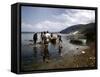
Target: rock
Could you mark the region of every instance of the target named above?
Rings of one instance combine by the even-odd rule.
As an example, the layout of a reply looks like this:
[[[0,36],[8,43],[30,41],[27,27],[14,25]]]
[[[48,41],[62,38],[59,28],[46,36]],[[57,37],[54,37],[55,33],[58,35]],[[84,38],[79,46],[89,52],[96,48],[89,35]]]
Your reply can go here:
[[[94,57],[89,57],[89,59],[93,59],[92,60],[96,58]]]
[[[85,54],[85,51],[81,51],[82,54]]]

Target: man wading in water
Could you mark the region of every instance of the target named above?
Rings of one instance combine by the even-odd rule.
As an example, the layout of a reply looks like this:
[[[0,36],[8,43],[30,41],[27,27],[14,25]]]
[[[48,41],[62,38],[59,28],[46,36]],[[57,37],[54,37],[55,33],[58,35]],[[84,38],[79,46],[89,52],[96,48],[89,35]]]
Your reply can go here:
[[[35,45],[37,41],[37,34],[36,32],[33,36],[33,39]]]
[[[59,54],[61,55],[62,46],[62,42],[61,35],[58,35],[58,39],[59,49]]]
[[[49,35],[51,35],[47,32],[48,33],[44,32],[43,39],[44,46],[44,50],[43,61],[46,62],[44,61],[48,62],[49,56],[48,46],[49,40]]]

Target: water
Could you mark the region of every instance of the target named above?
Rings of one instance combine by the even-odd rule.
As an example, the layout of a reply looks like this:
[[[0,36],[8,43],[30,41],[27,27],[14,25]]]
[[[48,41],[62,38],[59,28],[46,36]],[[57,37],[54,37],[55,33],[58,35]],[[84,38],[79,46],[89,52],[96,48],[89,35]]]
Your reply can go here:
[[[22,34],[21,41],[21,53],[22,65],[22,69],[26,69],[26,67],[29,68],[36,68],[36,66],[33,67],[34,63],[35,64],[43,63],[43,52],[42,54],[43,50],[43,45],[39,44],[34,45],[33,43],[33,39],[32,39],[34,34],[32,33],[22,33],[21,36]],[[83,49],[87,48],[87,46],[74,45],[70,43],[69,44],[69,39],[67,37],[69,36],[65,34],[60,34],[62,37],[62,42],[63,40],[62,44],[62,48],[63,46],[62,51],[60,56],[58,52],[58,47],[56,46],[57,47],[51,46],[48,47],[49,51],[49,55],[51,60],[57,59],[58,61],[61,57],[62,54],[62,56],[66,54],[72,55],[72,54],[76,55],[74,54],[80,54],[81,53],[80,50]],[[37,42],[40,42],[41,41],[39,32],[38,34],[38,38]],[[79,48],[78,50],[76,49]]]

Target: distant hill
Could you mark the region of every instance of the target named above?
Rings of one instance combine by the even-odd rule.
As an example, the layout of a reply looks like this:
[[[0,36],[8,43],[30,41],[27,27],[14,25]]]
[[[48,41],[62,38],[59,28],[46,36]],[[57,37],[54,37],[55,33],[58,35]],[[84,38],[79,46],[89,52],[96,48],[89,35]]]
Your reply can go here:
[[[96,29],[96,27],[95,23],[91,23],[86,25],[85,25],[83,29],[80,29],[80,32],[84,34],[91,33],[95,33]]]
[[[61,33],[68,33],[66,34],[71,33],[72,33],[76,31],[78,31],[78,33],[83,35],[87,40],[87,44],[88,44],[96,40],[96,27],[95,23],[91,23],[87,24],[84,25],[82,24],[72,26],[65,29],[60,32]],[[74,36],[75,36],[75,35],[74,34]],[[76,34],[76,36],[77,36],[77,35]],[[81,37],[82,37],[82,36],[81,35]]]
[[[59,32],[62,33],[68,33],[66,34],[73,32],[78,31],[82,33],[85,33],[89,31],[94,31],[96,27],[95,28],[95,23],[91,23],[87,24],[84,24],[86,25],[82,24],[74,25],[65,29]]]

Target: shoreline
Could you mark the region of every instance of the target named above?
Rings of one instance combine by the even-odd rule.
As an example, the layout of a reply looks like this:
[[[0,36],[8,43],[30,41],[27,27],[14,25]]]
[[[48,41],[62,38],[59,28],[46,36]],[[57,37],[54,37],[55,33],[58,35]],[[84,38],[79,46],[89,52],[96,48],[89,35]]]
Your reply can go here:
[[[23,51],[24,54],[27,53],[31,55],[32,56],[31,58],[26,56],[25,57],[31,59],[26,59],[28,60],[26,61],[23,60],[22,63],[22,69],[25,70],[36,70],[51,69],[57,69],[61,68],[59,69],[63,68],[61,69],[66,68],[71,68],[86,67],[91,67],[95,66],[95,58],[94,54],[95,56],[95,44],[96,43],[92,42],[92,45],[87,45],[89,46],[85,45],[86,46],[82,45],[77,45],[69,43],[69,41],[66,37],[66,35],[63,36],[62,34],[63,46],[62,46],[63,48],[61,54],[57,60],[56,58],[52,59],[52,58],[48,60],[45,61],[47,62],[43,62],[42,59],[43,58],[42,55],[38,54],[37,53],[42,53],[40,52],[44,50],[41,50],[41,45],[39,44],[37,44],[38,47],[34,46],[33,45],[32,43],[34,42],[30,39],[29,41],[27,38],[26,42],[24,39],[24,43],[25,42],[29,45],[27,46],[25,43],[25,47],[23,48],[24,50],[23,49],[24,53]],[[35,61],[33,63],[34,54],[37,50],[37,52],[35,56],[40,57],[40,59],[38,58],[40,60],[41,60],[38,64],[36,59],[36,64]],[[25,48],[28,47],[29,49],[29,52],[27,49],[27,52],[24,48]],[[35,52],[34,48],[35,47],[35,49],[37,49]],[[93,50],[94,50],[93,52],[92,50]],[[91,50],[92,52],[91,54]],[[30,36],[31,38],[31,35]]]

